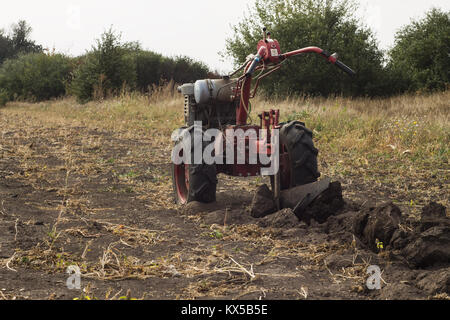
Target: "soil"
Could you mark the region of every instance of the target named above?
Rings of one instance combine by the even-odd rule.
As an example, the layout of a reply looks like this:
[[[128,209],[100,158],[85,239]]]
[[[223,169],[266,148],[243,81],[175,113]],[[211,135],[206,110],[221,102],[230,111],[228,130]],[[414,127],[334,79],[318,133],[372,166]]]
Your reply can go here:
[[[170,198],[170,164],[140,156],[155,149],[153,142],[143,136],[128,138],[124,135],[81,127],[55,128],[3,131],[0,153],[0,299],[69,299],[80,298],[115,299],[122,298],[167,299],[414,299],[447,298],[450,293],[450,226],[446,209],[435,202],[424,208],[421,220],[415,220],[391,202],[374,204],[343,198],[340,192],[331,193],[310,205],[306,222],[298,219],[289,208],[260,218],[251,217],[251,205],[255,189],[265,182],[249,179],[243,188],[242,179],[229,179],[221,175],[216,204],[191,203],[184,207],[178,207],[162,200]],[[67,267],[74,264],[80,266],[82,290],[69,290],[66,285]],[[378,265],[382,271],[381,290],[369,290],[366,285],[369,265]],[[165,148],[160,154],[167,156]]]

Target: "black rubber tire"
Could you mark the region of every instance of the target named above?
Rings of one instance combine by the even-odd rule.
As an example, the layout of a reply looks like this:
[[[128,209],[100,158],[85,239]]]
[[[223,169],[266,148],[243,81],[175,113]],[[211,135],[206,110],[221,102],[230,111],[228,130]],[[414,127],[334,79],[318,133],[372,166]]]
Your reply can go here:
[[[318,163],[317,159],[318,155],[318,149],[315,148],[313,140],[313,135],[312,131],[306,128],[304,123],[297,121],[294,121],[284,124],[280,130],[280,146],[285,145],[289,155],[290,175],[290,179],[286,178],[285,180],[290,180],[288,184],[287,182],[281,184],[281,188],[282,190],[315,182],[320,176],[318,169]],[[280,178],[283,182],[283,177]]]
[[[189,176],[189,185],[187,188],[187,195],[185,200],[180,198],[177,189],[175,173],[175,165],[172,163],[172,181],[175,201],[179,204],[183,204],[195,201],[206,203],[210,203],[216,201],[217,176],[216,167],[215,165],[210,165],[203,163],[201,164],[190,164],[188,168]],[[193,163],[194,151],[194,140],[192,137],[191,148],[192,159],[191,163]],[[189,134],[193,133],[194,126],[187,128],[181,128],[181,130],[188,130]],[[207,143],[202,142],[202,151],[206,146]]]

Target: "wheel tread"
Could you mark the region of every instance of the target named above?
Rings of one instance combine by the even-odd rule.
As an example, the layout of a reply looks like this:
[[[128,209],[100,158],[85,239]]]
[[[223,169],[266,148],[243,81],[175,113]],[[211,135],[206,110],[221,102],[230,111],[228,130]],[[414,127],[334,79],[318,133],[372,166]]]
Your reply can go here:
[[[297,121],[291,121],[283,126],[280,131],[280,142],[283,142],[287,147],[290,155],[291,175],[291,187],[315,182],[320,176],[317,163],[317,158],[319,151],[314,145],[312,131],[306,128],[304,123]]]
[[[197,201],[206,203],[213,202],[216,200],[217,179],[216,174],[217,176],[215,165],[210,165],[202,163],[204,164],[190,165],[189,168],[189,188],[187,196],[187,202]],[[179,202],[178,195],[176,191],[175,178],[173,174],[174,195],[177,202]],[[191,127],[184,129],[191,132],[195,129],[192,125]],[[192,156],[194,156],[193,147],[194,149],[194,143],[191,144],[192,152]]]

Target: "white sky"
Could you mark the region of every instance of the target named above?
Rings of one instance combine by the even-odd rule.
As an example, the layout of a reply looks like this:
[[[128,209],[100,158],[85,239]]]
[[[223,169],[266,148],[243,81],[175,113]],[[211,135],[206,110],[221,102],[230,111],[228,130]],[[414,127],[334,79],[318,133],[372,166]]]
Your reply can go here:
[[[105,29],[112,25],[115,30],[122,32],[122,40],[129,41],[139,40],[144,48],[171,56],[181,54],[201,60],[213,68],[223,71],[231,71],[232,61],[220,61],[219,51],[223,51],[225,47],[225,40],[231,33],[231,26],[237,23],[255,0],[128,0],[73,0],[69,1],[53,0],[44,0],[34,1],[17,0],[13,1],[2,1],[0,16],[0,28],[9,29],[10,25],[21,19],[26,20],[33,28],[32,38],[45,46],[70,55],[79,55],[89,48]],[[411,18],[422,17],[425,11],[434,6],[450,11],[450,0],[359,0],[361,7],[359,14],[375,32],[382,48],[387,48],[393,44],[395,30],[409,22]]]

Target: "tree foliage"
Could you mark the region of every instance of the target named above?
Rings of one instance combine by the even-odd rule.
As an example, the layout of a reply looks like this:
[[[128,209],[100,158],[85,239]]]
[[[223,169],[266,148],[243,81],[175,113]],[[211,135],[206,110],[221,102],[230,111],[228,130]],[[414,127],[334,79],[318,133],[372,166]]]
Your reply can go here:
[[[172,80],[176,83],[185,83],[208,77],[208,67],[202,63],[185,56],[180,56],[173,58],[165,57],[160,54],[150,51],[140,51],[137,55],[137,86],[140,91],[149,91],[151,87]]]
[[[433,9],[426,13],[425,17],[419,20],[413,21],[408,25],[399,30],[396,35],[395,47],[390,52],[391,60],[389,66],[391,73],[397,75],[398,80],[403,82],[406,90],[415,91],[422,89],[428,90],[445,89],[450,82],[450,12],[445,12],[438,9]]]
[[[122,87],[135,88],[136,82],[135,53],[138,49],[136,43],[122,43],[120,34],[115,33],[111,28],[101,35],[100,39],[96,40],[96,45],[93,46],[91,51],[81,58],[79,67],[75,69],[70,86],[70,92],[76,96],[80,102],[85,102],[93,98],[94,94],[99,98],[112,94],[116,94]]]
[[[65,95],[65,87],[72,68],[70,59],[63,55],[58,54],[30,53],[21,55],[15,59],[9,59],[4,62],[0,68],[0,99],[4,103],[8,101],[17,99],[22,100],[41,101]]]
[[[289,51],[309,46],[318,46],[330,52],[338,52],[341,60],[358,72],[356,78],[350,78],[319,56],[310,55],[294,58],[287,61],[281,70],[264,81],[264,87],[268,93],[302,93],[326,95],[337,93],[341,93],[349,95],[372,95],[381,93],[383,90],[380,79],[384,78],[383,67],[383,52],[379,50],[371,30],[364,26],[355,16],[356,3],[349,0],[268,0],[261,2],[256,2],[254,7],[241,23],[234,26],[234,37],[227,39],[227,51],[237,64],[244,62],[247,55],[256,51],[256,44],[262,37],[262,29],[264,25],[280,43],[283,52]]]
[[[424,18],[412,22],[397,32],[394,46],[390,51],[387,59],[379,48],[372,32],[355,14],[357,6],[354,0],[267,0],[256,2],[242,22],[233,27],[234,35],[227,40],[228,55],[239,65],[245,61],[248,54],[255,53],[257,42],[262,38],[262,27],[267,27],[275,38],[279,40],[283,52],[309,46],[318,46],[330,52],[338,52],[342,61],[357,71],[357,75],[351,78],[317,55],[305,55],[287,60],[282,69],[263,81],[262,85],[268,95],[304,94],[321,95],[340,94],[358,96],[390,95],[409,91],[448,89],[450,81],[450,13],[435,8],[427,12]],[[213,76],[206,65],[185,56],[167,57],[155,52],[143,50],[138,42],[122,42],[119,34],[110,29],[102,34],[90,51],[81,57],[71,58],[58,54],[44,54],[42,47],[29,38],[33,29],[24,21],[20,21],[7,32],[0,30],[0,105],[12,99],[44,100],[70,93],[83,102],[116,94],[125,88],[145,92],[151,91],[153,87],[172,80],[178,84]]]
[[[33,53],[38,53],[43,51],[42,46],[35,43],[35,41],[31,40],[30,36],[32,32],[32,28],[23,19],[16,24],[13,25],[9,35],[8,35],[2,30],[0,30],[0,65],[7,59],[16,57],[20,54]]]
[[[80,102],[85,102],[95,98],[100,98],[116,94],[123,89],[137,89],[144,92],[149,91],[154,85],[158,85],[162,82],[173,80],[178,83],[191,81],[207,76],[208,68],[203,64],[186,57],[169,58],[153,52],[142,50],[138,42],[123,43],[119,34],[110,29],[103,34],[91,51],[81,58],[79,67],[75,69],[70,87],[70,92],[77,97]]]

